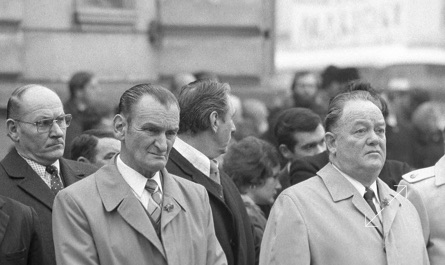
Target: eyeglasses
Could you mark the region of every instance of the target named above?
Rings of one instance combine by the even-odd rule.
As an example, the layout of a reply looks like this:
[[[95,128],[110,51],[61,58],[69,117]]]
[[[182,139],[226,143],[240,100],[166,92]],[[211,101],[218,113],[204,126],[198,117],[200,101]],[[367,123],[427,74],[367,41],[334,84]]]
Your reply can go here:
[[[72,119],[72,115],[70,114],[66,114],[64,115],[59,116],[55,119],[44,119],[34,122],[28,122],[15,119],[13,120],[15,121],[28,124],[32,124],[36,126],[39,133],[49,132],[49,131],[52,127],[55,121],[57,123],[60,128],[64,129],[68,127],[69,127],[70,123]]]

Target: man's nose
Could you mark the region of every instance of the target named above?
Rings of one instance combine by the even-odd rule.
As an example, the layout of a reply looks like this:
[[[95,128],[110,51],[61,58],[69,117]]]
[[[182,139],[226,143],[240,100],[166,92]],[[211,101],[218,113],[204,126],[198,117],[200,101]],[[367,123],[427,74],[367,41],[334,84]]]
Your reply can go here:
[[[57,122],[53,122],[53,123],[50,128],[50,136],[53,137],[62,137],[64,135],[64,131]]]

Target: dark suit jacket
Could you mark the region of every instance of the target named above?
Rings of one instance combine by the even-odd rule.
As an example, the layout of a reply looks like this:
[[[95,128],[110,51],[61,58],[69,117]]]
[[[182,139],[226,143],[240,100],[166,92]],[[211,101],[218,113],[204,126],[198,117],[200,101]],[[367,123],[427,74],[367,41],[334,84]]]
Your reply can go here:
[[[226,255],[229,265],[250,265],[255,263],[255,248],[252,227],[243,202],[237,188],[231,179],[224,172],[220,171],[221,182],[224,198],[220,197],[216,184],[209,178],[197,169],[176,150],[173,148],[170,153],[169,160],[166,167],[169,173],[179,176],[204,186],[208,192],[214,221],[216,235]]]
[[[0,196],[0,264],[5,265],[16,265],[23,264],[38,265],[45,264],[43,253],[41,238],[41,234],[39,225],[37,215],[33,209],[18,202],[2,196]]]
[[[290,173],[290,184],[293,185],[315,176],[318,171],[326,165],[329,161],[328,150],[321,153],[313,156],[306,157],[293,161],[291,166]],[[399,161],[391,160],[386,160],[384,165],[380,173],[379,178],[387,184],[392,190],[397,190],[397,186],[402,178],[402,174],[403,175],[413,170],[411,168],[408,164]]]
[[[39,216],[41,227],[44,250],[45,255],[48,261],[44,265],[56,265],[52,232],[52,208],[55,196],[47,185],[18,153],[15,148],[9,152],[1,162],[0,173],[0,194],[18,201],[33,208]],[[63,183],[67,186],[95,172],[97,168],[84,163],[63,159],[60,159],[60,170]]]

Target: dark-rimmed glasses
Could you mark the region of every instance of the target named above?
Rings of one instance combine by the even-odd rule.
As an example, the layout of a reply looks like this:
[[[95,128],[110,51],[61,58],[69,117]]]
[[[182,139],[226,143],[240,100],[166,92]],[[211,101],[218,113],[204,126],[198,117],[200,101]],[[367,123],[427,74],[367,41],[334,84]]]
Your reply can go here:
[[[61,129],[65,129],[65,128],[69,127],[70,123],[72,119],[72,115],[70,114],[65,114],[53,119],[42,119],[35,122],[28,122],[16,119],[12,119],[15,121],[22,123],[31,124],[36,126],[37,130],[37,132],[41,133],[48,132],[52,127],[55,121]]]

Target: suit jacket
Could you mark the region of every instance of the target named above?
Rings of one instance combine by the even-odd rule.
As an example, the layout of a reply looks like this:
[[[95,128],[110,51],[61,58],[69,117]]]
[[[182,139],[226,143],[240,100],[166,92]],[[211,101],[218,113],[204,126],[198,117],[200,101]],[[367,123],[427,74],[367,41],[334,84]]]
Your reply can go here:
[[[216,238],[208,197],[204,188],[191,182],[169,174],[163,169],[163,204],[160,227],[162,242],[158,236],[144,207],[132,192],[131,188],[125,181],[114,163],[105,166],[91,176],[59,192],[54,203],[53,224],[57,263],[61,265],[81,264],[86,265],[93,264],[116,265],[146,264],[197,265],[214,264],[218,265],[227,264],[226,258]]]
[[[418,213],[412,204],[405,198],[389,188],[385,183],[378,179],[377,184],[380,200],[388,202],[381,212],[382,218],[382,223],[353,185],[336,170],[330,163],[319,171],[317,176],[293,186],[282,192],[273,206],[265,231],[261,248],[260,263],[265,265],[284,264],[319,265],[323,264],[364,265],[386,264],[391,265],[416,265],[429,264],[426,248],[423,239],[422,230]]]
[[[0,264],[5,265],[38,265],[45,264],[43,253],[40,230],[37,215],[33,209],[18,202],[2,196],[0,196]]]
[[[41,228],[45,255],[47,260],[44,265],[56,265],[52,232],[52,222],[51,218],[53,202],[55,197],[53,193],[47,185],[18,153],[15,148],[0,162],[0,195],[11,198],[31,207],[35,210],[39,217]],[[86,164],[60,158],[60,166],[61,178],[66,187],[77,181],[94,172],[96,168]]]
[[[324,167],[329,161],[328,150],[321,153],[313,156],[305,157],[301,159],[296,160],[292,162],[290,172],[290,184],[292,185],[296,184],[316,175],[317,171]],[[387,184],[391,189],[396,190],[399,183],[402,177],[402,175],[407,173],[412,170],[408,164],[403,162],[392,160],[386,160],[382,169],[378,177]]]
[[[216,235],[227,257],[228,265],[250,265],[255,263],[255,247],[253,235],[253,229],[242,200],[237,188],[231,179],[224,172],[220,170],[221,184],[223,188],[223,197],[220,196],[217,186],[212,180],[197,169],[174,148],[172,148],[166,168],[171,173],[204,186],[208,193],[212,210],[215,227]]]
[[[445,157],[442,157],[434,166],[414,171],[404,175],[399,187],[399,191],[411,201],[418,211],[421,219],[427,245],[427,249],[431,264],[436,265],[443,264],[445,260],[445,203]],[[402,190],[407,188],[407,192]]]

